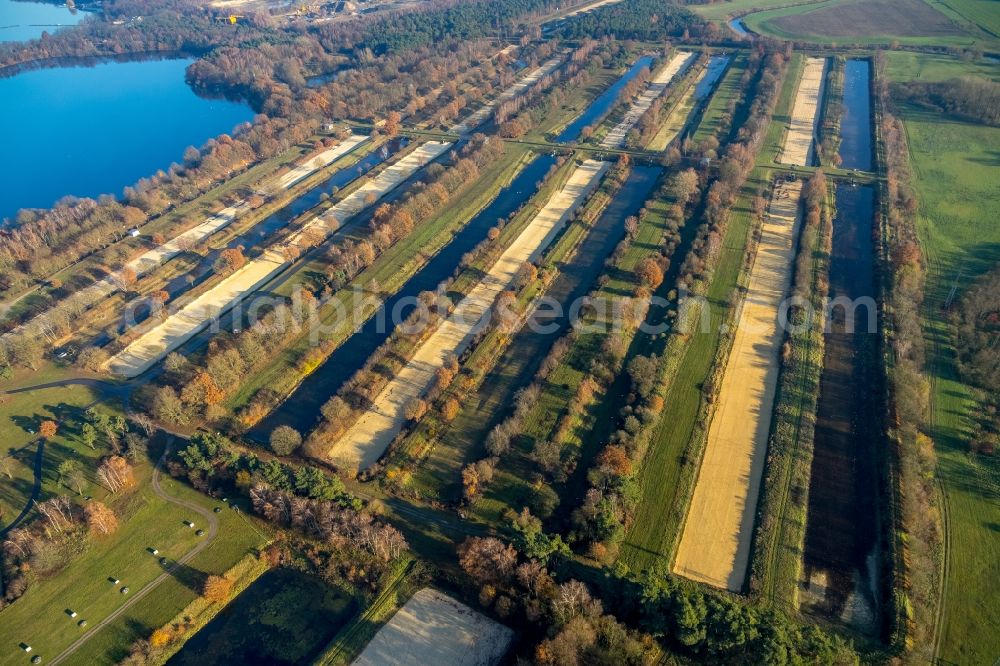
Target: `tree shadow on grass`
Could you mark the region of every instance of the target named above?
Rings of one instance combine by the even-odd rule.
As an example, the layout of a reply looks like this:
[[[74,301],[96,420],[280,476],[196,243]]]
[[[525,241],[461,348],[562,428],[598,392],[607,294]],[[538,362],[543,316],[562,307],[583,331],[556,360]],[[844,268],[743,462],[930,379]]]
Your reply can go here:
[[[178,563],[177,561],[165,558],[165,562],[161,560],[160,565],[163,570],[169,572],[172,577],[180,583],[195,593],[200,595],[204,589],[205,582],[208,578],[209,574],[183,563]]]

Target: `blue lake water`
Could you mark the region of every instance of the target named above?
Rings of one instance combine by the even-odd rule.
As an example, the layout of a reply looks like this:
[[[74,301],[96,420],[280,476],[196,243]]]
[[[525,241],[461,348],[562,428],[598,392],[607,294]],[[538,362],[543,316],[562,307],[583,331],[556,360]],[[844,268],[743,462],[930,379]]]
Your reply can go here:
[[[64,4],[60,5],[37,2],[30,2],[11,0],[0,0],[0,42],[23,41],[38,38],[45,31],[52,33],[61,27],[73,25],[81,21],[88,13],[78,10],[71,10]]]
[[[95,196],[104,193],[120,195],[124,187],[180,161],[187,145],[201,146],[207,139],[233,130],[236,125],[253,118],[253,111],[245,104],[200,97],[185,83],[184,75],[189,59],[130,62],[108,62],[89,67],[65,67],[26,71],[0,81],[0,134],[7,157],[0,162],[0,218],[12,218],[21,207],[50,207],[64,195]]]
[[[734,32],[741,36],[749,36],[750,34],[746,27],[742,18],[736,18],[729,21],[728,25]]]
[[[843,100],[843,113],[840,126],[841,138],[839,153],[841,160],[841,167],[869,171],[873,169],[872,122],[870,91],[870,62],[866,59],[851,59],[846,62],[844,79]]]
[[[587,109],[571,123],[554,140],[561,143],[578,140],[583,128],[596,125],[611,109],[617,101],[621,91],[631,80],[635,78],[644,67],[649,67],[654,59],[649,56],[643,56],[636,61],[622,77],[595,99]]]
[[[699,102],[705,99],[714,89],[715,85],[726,69],[729,62],[729,56],[713,56],[706,67],[705,74],[695,87],[694,95],[694,99]]]

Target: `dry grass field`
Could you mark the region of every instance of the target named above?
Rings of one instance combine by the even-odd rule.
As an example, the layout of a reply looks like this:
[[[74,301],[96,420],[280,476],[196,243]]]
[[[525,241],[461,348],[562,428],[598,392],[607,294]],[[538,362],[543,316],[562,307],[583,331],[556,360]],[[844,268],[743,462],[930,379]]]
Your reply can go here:
[[[392,666],[408,664],[432,664],[436,666],[488,666],[498,663],[507,651],[514,635],[511,630],[450,597],[433,589],[425,588],[416,593],[375,636],[355,662],[353,666]]]
[[[675,572],[689,578],[734,591],[742,590],[749,558],[754,518],[766,454],[768,435],[779,370],[779,355],[783,333],[778,321],[779,309],[790,285],[802,181],[793,181],[776,186],[751,273],[747,292],[710,427],[704,456],[674,566]]]
[[[822,97],[826,59],[822,58],[809,58],[806,62],[797,90],[788,127],[779,159],[782,163],[803,166],[808,166],[813,158],[814,150],[814,142]]]

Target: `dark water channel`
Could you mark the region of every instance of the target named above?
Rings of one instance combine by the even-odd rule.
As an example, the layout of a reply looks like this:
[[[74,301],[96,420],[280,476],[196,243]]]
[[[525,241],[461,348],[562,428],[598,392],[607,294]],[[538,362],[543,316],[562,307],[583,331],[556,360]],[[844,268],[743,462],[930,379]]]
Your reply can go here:
[[[874,243],[872,238],[875,197],[874,187],[840,183],[836,192],[837,211],[833,226],[833,244],[829,270],[830,298],[848,307],[836,305],[830,310],[816,419],[804,556],[804,573],[807,583],[804,607],[868,633],[876,632],[878,620],[879,575],[878,577],[880,404],[874,397],[880,395],[877,319],[874,314],[876,292]]]
[[[535,311],[530,322],[519,331],[476,393],[470,397],[487,416],[476,426],[478,433],[448,431],[444,437],[457,437],[466,441],[485,440],[486,435],[497,419],[506,417],[516,392],[529,383],[555,342],[563,336],[571,323],[572,304],[590,292],[605,266],[605,262],[625,236],[625,219],[638,213],[650,196],[662,172],[660,167],[636,166],[580,244],[571,260],[558,266],[559,272],[545,293],[547,303],[559,303],[559,311],[547,306]],[[434,465],[449,464],[455,461],[438,461],[433,457],[425,463],[437,478],[455,480],[442,493],[442,500],[457,500],[462,495],[459,475],[450,470],[435,470]],[[466,452],[466,463],[483,456],[482,446]],[[504,406],[498,410],[491,408],[498,403]]]
[[[870,92],[870,61],[865,59],[846,60],[843,91],[843,103],[844,109],[840,124],[841,141],[839,153],[842,168],[871,171],[873,167],[873,140]]]
[[[650,56],[643,56],[636,61],[615,83],[597,97],[585,111],[568,125],[554,140],[559,143],[572,142],[578,140],[584,128],[596,126],[615,105],[622,89],[639,74],[642,69],[650,67],[654,59]]]
[[[879,507],[891,499],[881,496],[881,452],[884,448],[881,436],[881,382],[876,297],[875,187],[843,181],[837,183],[829,271],[829,297],[833,306],[828,309],[823,366],[817,410],[803,562],[805,583],[802,599],[804,608],[863,632],[876,635],[879,630],[881,587],[879,542],[880,534]],[[872,170],[872,128],[868,60],[849,60],[846,64],[840,152],[843,167]]]

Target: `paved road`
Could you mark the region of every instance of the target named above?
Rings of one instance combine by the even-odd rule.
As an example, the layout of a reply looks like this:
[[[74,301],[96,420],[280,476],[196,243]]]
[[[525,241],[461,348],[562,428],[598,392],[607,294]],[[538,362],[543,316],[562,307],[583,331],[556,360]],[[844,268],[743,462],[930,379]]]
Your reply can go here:
[[[192,502],[174,497],[166,493],[161,486],[160,481],[161,469],[170,452],[169,444],[154,469],[151,486],[156,495],[167,502],[181,506],[194,512],[206,520],[209,527],[205,537],[187,553],[147,585],[135,593],[121,606],[94,626],[57,656],[47,663],[57,664],[70,657],[85,643],[103,628],[116,620],[163,582],[172,576],[176,570],[189,561],[206,548],[216,537],[218,530],[218,519],[212,511]]]
[[[17,527],[26,517],[31,510],[33,503],[37,500],[40,495],[43,481],[42,475],[42,471],[44,456],[45,438],[39,438],[37,441],[37,448],[35,456],[34,471],[34,482],[31,494],[18,516],[9,524],[0,531],[0,539],[3,539],[9,531]]]

